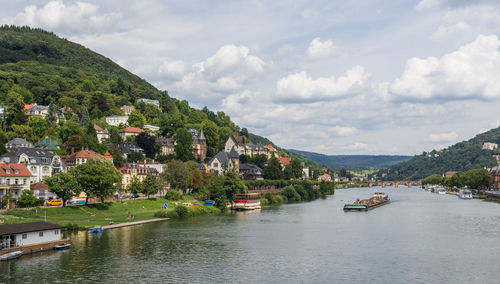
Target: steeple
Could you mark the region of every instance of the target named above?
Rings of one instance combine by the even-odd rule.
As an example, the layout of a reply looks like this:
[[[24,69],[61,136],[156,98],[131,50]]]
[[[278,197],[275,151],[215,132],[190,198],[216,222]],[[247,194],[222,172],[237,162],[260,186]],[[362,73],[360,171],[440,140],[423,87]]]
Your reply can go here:
[[[206,140],[205,135],[204,137],[203,129],[201,129],[199,137],[200,140]]]

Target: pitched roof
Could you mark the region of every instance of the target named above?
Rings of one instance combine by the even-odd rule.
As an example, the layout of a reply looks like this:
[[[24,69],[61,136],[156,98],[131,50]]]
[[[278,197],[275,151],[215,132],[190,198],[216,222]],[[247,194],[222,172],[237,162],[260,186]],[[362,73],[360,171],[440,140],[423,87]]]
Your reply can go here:
[[[127,154],[133,152],[143,152],[145,151],[134,142],[122,142],[124,143],[120,143],[117,145],[120,150],[125,154]]]
[[[32,190],[39,189],[48,189],[48,185],[46,184],[42,181],[40,182],[38,182],[30,185],[30,189]]]
[[[231,135],[230,139],[232,139],[235,143],[237,145],[243,146],[244,144],[244,137],[242,136]]]
[[[105,130],[96,124],[93,125],[95,131],[103,131]]]
[[[236,151],[234,146],[233,146],[229,154],[229,158],[239,158],[239,155],[237,151]]]
[[[40,231],[56,229],[61,229],[65,227],[59,225],[46,222],[31,222],[31,223],[9,224],[0,226],[0,236],[4,235],[17,234]]]
[[[0,161],[8,163],[19,163],[20,156],[24,154],[30,159],[30,164],[43,164],[50,165],[54,156],[51,152],[36,148],[32,148],[20,147],[13,150],[2,155],[0,155]]]
[[[240,170],[247,170],[258,171],[262,171],[262,169],[256,165],[251,163],[243,163],[241,164],[240,165]]]
[[[126,127],[121,131],[119,132],[125,133],[123,132],[130,133],[141,133],[145,131],[143,130],[142,129],[137,127],[132,127],[128,126]]]
[[[276,152],[277,150],[270,144],[269,144],[266,146],[264,147],[266,148],[271,152]]]
[[[59,141],[48,138],[50,137],[46,137],[40,141],[40,142],[35,146],[44,150],[51,151],[56,151],[60,149],[60,147],[58,147],[62,144]]]
[[[175,145],[175,140],[174,138],[170,138],[160,137],[162,136],[155,138],[155,143],[160,143],[164,146],[170,147],[174,147]]]
[[[30,109],[37,104],[35,103],[31,103],[33,104],[25,104],[24,107],[25,112],[26,111]]]
[[[28,169],[24,164],[12,164],[0,163],[0,176],[5,177],[31,177],[32,175],[30,171]]]
[[[111,154],[107,151],[105,151],[107,152],[103,155],[105,159],[112,160],[113,158]]]
[[[219,152],[215,157],[210,160],[209,164],[210,164],[216,159],[222,164],[226,164],[228,163],[230,159],[228,154],[225,152]]]
[[[104,157],[104,156],[98,153],[91,150],[86,149],[82,149],[82,150],[73,154],[76,158],[100,158]]]
[[[287,165],[291,163],[292,158],[290,157],[280,157],[278,158],[281,164],[286,166]]]
[[[6,145],[10,145],[16,147],[33,147],[33,145],[25,139],[21,138],[15,138],[6,143]]]

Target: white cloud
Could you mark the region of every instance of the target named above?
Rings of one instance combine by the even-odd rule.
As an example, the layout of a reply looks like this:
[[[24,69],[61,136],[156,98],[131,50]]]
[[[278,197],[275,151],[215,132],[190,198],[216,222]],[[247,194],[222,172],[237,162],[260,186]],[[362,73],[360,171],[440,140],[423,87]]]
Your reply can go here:
[[[307,50],[307,54],[309,58],[314,59],[322,59],[327,58],[334,54],[336,49],[334,44],[332,40],[327,40],[323,42],[321,42],[320,38],[316,36],[311,42]]]
[[[356,94],[366,87],[366,82],[370,75],[360,66],[356,66],[346,72],[346,75],[337,78],[333,77],[322,77],[315,79],[308,76],[304,71],[279,79],[277,85],[276,99],[279,101],[289,103],[312,102],[335,100],[346,96]]]
[[[445,55],[440,58],[430,57],[425,59],[413,58],[408,60],[403,74],[391,84],[389,90],[400,99],[423,100],[449,100],[472,99],[484,100],[495,99],[500,97],[500,57],[500,41],[496,35],[485,36],[480,35],[472,42],[461,47],[456,51]]]
[[[158,68],[158,72],[162,75],[164,75],[169,78],[178,79],[182,78],[185,75],[187,67],[185,63],[182,61],[179,60],[175,61],[164,61],[160,67]]]
[[[66,5],[63,1],[50,1],[44,6],[39,8],[34,5],[27,6],[24,10],[13,17],[5,18],[1,21],[9,24],[26,25],[33,27],[39,27],[53,31],[72,32],[79,32],[93,30],[99,30],[111,28],[116,22],[122,18],[122,14],[118,12],[100,14],[98,5],[93,4],[86,2],[77,2],[73,4]]]
[[[458,137],[457,133],[453,131],[452,132],[440,133],[434,133],[429,135],[425,140],[425,141],[432,142],[451,142],[456,141],[456,140]]]
[[[303,10],[301,14],[304,19],[309,19],[317,17],[319,15],[319,11],[312,9],[308,8],[304,10]]]
[[[440,0],[421,0],[415,7],[416,10],[420,11],[429,9],[436,8],[440,5]]]
[[[341,136],[349,136],[357,132],[357,129],[353,127],[338,126],[334,126],[332,127],[328,127],[328,131],[336,133],[336,135]]]

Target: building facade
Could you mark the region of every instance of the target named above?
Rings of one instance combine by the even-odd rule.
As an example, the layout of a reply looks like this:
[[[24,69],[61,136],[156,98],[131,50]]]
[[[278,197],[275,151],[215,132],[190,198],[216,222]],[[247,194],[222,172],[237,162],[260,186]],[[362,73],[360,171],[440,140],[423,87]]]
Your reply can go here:
[[[128,115],[124,116],[114,116],[106,117],[106,123],[112,126],[114,126],[127,125],[128,117]]]
[[[43,181],[46,177],[50,177],[55,173],[63,171],[63,165],[61,157],[54,153],[36,148],[17,148],[0,156],[0,162],[8,164],[12,163],[17,164],[22,164],[26,166],[32,175],[32,182],[38,182]]]
[[[10,199],[17,200],[21,197],[22,192],[25,190],[29,190],[32,179],[32,175],[28,169],[24,164],[16,164],[12,163],[8,164],[4,163],[0,163],[0,200],[7,194],[10,192],[12,195]]]

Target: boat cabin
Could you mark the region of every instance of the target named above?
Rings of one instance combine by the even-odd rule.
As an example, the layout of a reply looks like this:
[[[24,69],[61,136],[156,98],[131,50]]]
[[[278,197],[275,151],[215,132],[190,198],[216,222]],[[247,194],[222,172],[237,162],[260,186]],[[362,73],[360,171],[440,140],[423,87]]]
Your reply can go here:
[[[0,226],[0,250],[20,247],[50,242],[59,241],[62,239],[61,229],[65,227],[47,222],[30,222],[32,223],[10,224]]]

